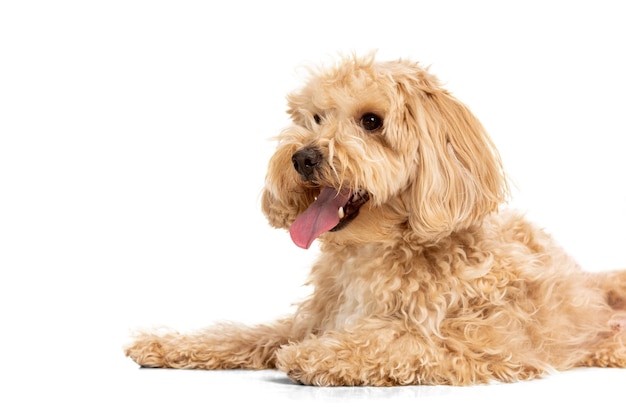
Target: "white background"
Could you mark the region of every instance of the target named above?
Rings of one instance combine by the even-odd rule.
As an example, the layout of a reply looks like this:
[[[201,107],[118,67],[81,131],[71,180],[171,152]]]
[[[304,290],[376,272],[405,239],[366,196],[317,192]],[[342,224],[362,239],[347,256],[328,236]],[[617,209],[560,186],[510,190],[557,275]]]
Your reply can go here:
[[[626,370],[575,370],[530,383],[459,388],[436,387],[323,389],[290,385],[280,372],[206,372],[139,370],[121,351],[133,328],[166,325],[183,330],[200,328],[224,319],[253,323],[271,320],[287,312],[310,291],[302,286],[316,250],[296,249],[285,232],[270,229],[260,211],[259,195],[274,144],[268,140],[287,124],[284,95],[301,83],[302,65],[333,60],[339,52],[365,53],[377,48],[379,59],[411,58],[427,65],[479,117],[497,144],[514,185],[512,203],[552,233],[588,270],[626,268],[626,206],[624,42],[626,38],[625,14],[619,1],[328,1],[299,2],[257,1],[66,1],[34,2],[23,0],[0,3],[0,360],[0,416],[233,416],[240,412],[296,416],[338,410],[346,414],[417,414],[542,415],[547,410],[599,415],[623,411]]]

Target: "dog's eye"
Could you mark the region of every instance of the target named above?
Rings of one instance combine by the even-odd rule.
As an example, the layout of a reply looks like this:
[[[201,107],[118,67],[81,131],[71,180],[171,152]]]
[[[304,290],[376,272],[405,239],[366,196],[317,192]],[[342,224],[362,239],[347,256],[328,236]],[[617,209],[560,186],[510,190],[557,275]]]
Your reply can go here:
[[[317,114],[316,114],[313,116],[315,123],[319,125],[321,122],[321,117]]]
[[[361,126],[368,131],[374,131],[380,128],[383,124],[382,118],[377,115],[373,113],[366,113],[361,116],[360,121]]]

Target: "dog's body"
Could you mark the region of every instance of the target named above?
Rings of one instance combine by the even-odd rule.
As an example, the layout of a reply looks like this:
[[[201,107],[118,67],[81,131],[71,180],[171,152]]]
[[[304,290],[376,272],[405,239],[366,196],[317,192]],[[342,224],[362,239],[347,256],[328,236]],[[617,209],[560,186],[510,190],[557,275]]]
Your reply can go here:
[[[583,271],[548,235],[514,212],[498,209],[508,192],[498,153],[476,118],[419,65],[405,61],[376,63],[372,57],[344,59],[339,66],[315,74],[302,90],[288,97],[293,125],[281,133],[275,155],[271,158],[263,198],[263,210],[272,226],[289,229],[294,243],[305,248],[319,238],[322,253],[310,273],[313,295],[299,306],[294,316],[270,324],[249,327],[224,323],[194,334],[139,334],[125,352],[142,366],[213,369],[242,368],[279,368],[297,382],[318,385],[347,385],[470,384],[494,380],[514,381],[579,366],[626,367],[626,271],[592,274]]]

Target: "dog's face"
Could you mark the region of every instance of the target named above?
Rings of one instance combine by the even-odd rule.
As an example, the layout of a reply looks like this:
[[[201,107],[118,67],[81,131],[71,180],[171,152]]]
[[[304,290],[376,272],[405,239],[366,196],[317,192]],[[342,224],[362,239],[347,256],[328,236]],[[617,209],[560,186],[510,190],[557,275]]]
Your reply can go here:
[[[480,124],[466,107],[441,88],[438,81],[417,64],[405,61],[378,63],[370,56],[363,58],[347,58],[335,67],[316,73],[301,90],[288,96],[290,115],[294,123],[280,134],[276,151],[270,161],[263,198],[263,210],[272,226],[289,229],[293,240],[299,247],[308,248],[315,239],[342,244],[360,243],[401,238],[425,242],[434,241],[478,222],[504,200],[507,188],[497,152]]]

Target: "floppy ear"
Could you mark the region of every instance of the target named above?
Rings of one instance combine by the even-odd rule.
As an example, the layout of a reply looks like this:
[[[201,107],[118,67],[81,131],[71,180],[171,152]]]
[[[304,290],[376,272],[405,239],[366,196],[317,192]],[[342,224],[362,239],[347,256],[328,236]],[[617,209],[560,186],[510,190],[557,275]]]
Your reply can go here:
[[[409,224],[419,239],[425,241],[437,240],[448,235],[452,232],[467,228],[481,220],[484,216],[493,211],[506,199],[508,189],[499,154],[477,118],[461,103],[437,85],[421,80],[427,84],[419,87],[419,93],[406,98],[405,121],[409,135],[416,135],[417,147],[416,173],[406,197],[409,211]]]

